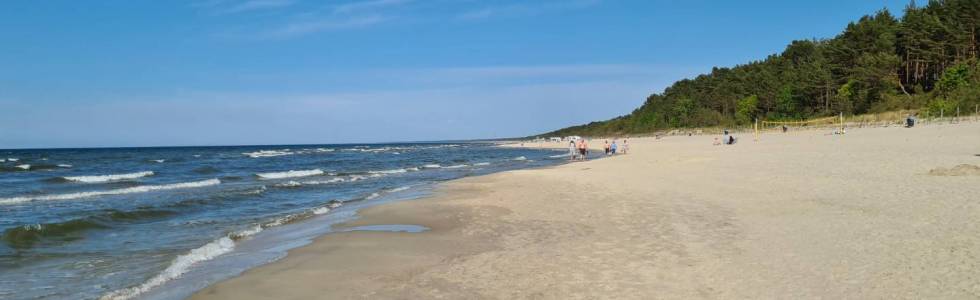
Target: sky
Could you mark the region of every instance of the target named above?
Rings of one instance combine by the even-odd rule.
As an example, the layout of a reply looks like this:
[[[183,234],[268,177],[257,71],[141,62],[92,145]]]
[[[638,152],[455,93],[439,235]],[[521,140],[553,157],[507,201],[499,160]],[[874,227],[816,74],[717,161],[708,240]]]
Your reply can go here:
[[[490,0],[221,0],[153,1],[145,0],[83,1],[53,0],[0,2],[0,149],[23,148],[356,143],[498,138],[526,136],[630,113],[652,93],[659,93],[673,82],[709,72],[713,66],[731,67],[781,52],[793,39],[832,38],[850,22],[886,7],[898,16],[908,1],[826,1]]]

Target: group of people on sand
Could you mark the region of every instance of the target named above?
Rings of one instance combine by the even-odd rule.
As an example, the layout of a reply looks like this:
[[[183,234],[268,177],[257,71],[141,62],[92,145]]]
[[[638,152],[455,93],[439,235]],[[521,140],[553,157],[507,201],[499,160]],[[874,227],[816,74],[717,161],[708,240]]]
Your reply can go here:
[[[588,142],[583,138],[581,139],[569,141],[569,150],[570,160],[586,160],[589,152]],[[629,147],[628,140],[624,138],[620,147],[614,139],[610,145],[610,141],[606,139],[604,147],[605,154],[609,156],[617,154],[627,154]]]
[[[713,145],[719,145],[723,144],[728,145],[732,145],[736,143],[737,142],[737,138],[730,134],[728,130],[726,128],[723,133],[721,140],[720,140],[716,137],[714,141]]]

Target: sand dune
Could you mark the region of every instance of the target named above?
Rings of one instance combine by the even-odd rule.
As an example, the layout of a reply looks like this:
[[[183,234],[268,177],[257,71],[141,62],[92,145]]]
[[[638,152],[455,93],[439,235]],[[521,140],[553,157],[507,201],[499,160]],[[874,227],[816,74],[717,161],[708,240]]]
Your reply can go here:
[[[669,137],[662,139],[630,139],[631,154],[537,170],[523,170],[458,180],[442,185],[434,198],[383,205],[362,211],[363,218],[344,226],[383,224],[415,224],[432,228],[424,233],[346,232],[324,236],[311,245],[291,251],[288,257],[200,291],[194,299],[334,299],[338,298],[465,299],[534,299],[847,298],[977,298],[980,290],[980,176],[938,176],[980,164],[980,123],[911,128],[853,129],[842,137],[819,131],[764,134],[758,142],[744,135],[738,145],[711,146],[713,136]],[[552,147],[559,144],[529,144],[525,146]]]

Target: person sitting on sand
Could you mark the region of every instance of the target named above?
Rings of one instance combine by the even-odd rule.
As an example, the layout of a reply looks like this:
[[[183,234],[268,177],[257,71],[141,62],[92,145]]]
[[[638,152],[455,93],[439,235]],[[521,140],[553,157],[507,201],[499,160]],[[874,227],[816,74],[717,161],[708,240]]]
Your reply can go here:
[[[731,135],[727,129],[723,131],[722,143],[729,145],[733,144],[737,141],[736,140],[733,135]]]
[[[718,137],[715,137],[713,143],[713,145],[721,145],[721,142]]]
[[[617,151],[617,145],[615,140],[614,139],[610,147],[610,155],[615,155]]]

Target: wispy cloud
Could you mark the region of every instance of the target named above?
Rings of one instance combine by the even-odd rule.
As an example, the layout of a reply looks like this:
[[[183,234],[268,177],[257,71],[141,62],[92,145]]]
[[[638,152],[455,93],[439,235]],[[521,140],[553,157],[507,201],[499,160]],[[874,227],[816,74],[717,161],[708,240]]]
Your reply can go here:
[[[334,7],[333,12],[339,14],[347,14],[372,10],[401,5],[411,2],[413,0],[367,0],[365,1],[361,1],[343,4]]]
[[[396,20],[418,20],[425,18],[435,22],[450,22],[454,20],[473,21],[501,17],[533,16],[570,10],[587,8],[599,4],[602,0],[567,0],[511,1],[493,6],[480,7],[478,2],[447,0],[430,2],[411,0],[360,0],[326,4],[319,4],[307,1],[300,4],[300,0],[200,0],[194,6],[222,13],[242,13],[288,7],[287,13],[257,24],[262,24],[263,28],[252,28],[249,34],[232,34],[228,36],[245,36],[249,39],[270,40],[290,39],[325,32],[357,29],[370,27]]]
[[[232,13],[239,12],[251,11],[256,10],[277,8],[286,7],[295,3],[291,0],[249,0],[237,4],[227,9],[226,12]]]
[[[323,7],[318,10],[309,11],[293,16],[292,20],[286,22],[260,33],[258,37],[264,39],[285,39],[329,31],[345,30],[368,27],[382,23],[392,19],[388,12],[392,9],[409,3],[414,0],[364,0]]]
[[[483,20],[498,17],[507,17],[532,16],[566,10],[582,9],[594,6],[600,4],[602,0],[573,0],[571,1],[524,2],[505,5],[491,6],[485,7],[478,9],[465,11],[457,15],[455,19],[468,21]]]
[[[340,18],[333,17],[317,19],[296,21],[285,24],[279,27],[268,30],[259,34],[259,38],[268,39],[278,39],[294,37],[320,32],[365,27],[383,22],[386,18],[380,15],[367,15],[363,16]]]
[[[229,14],[263,10],[283,8],[291,6],[295,4],[296,0],[209,0],[193,2],[190,6],[197,8],[206,10],[216,14]]]

